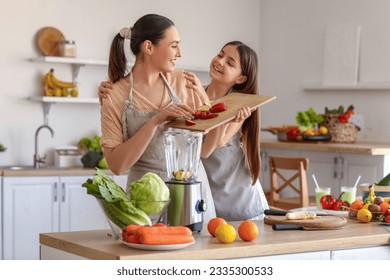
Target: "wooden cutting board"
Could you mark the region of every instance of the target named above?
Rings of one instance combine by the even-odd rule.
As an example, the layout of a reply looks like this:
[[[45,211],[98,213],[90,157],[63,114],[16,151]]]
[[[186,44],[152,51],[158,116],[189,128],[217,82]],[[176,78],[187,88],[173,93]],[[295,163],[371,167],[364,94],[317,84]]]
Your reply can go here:
[[[196,124],[191,126],[186,125],[184,119],[178,119],[170,122],[166,124],[167,127],[183,129],[194,131],[208,132],[210,130],[234,119],[239,109],[243,107],[250,107],[252,110],[271,101],[275,99],[275,96],[266,96],[256,95],[237,93],[232,93],[212,102],[212,105],[224,101],[227,105],[227,110],[223,112],[220,112],[216,118],[204,120],[199,119],[193,120]]]
[[[65,38],[61,31],[56,28],[52,27],[45,27],[41,29],[40,29],[37,34],[37,42],[39,50],[41,51],[43,55],[48,56],[61,56],[61,45]]]
[[[286,224],[303,226],[306,229],[335,229],[343,227],[347,224],[347,219],[343,217],[337,216],[318,216],[314,219],[300,220],[289,220],[284,216],[265,216],[264,223],[269,225],[280,224]]]

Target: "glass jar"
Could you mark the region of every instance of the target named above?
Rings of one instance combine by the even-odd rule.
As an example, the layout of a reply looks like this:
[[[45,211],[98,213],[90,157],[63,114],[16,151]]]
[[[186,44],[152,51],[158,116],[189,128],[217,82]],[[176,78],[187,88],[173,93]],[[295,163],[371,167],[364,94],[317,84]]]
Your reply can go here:
[[[66,40],[62,42],[61,49],[61,53],[63,57],[76,57],[76,46],[75,41],[72,41]]]

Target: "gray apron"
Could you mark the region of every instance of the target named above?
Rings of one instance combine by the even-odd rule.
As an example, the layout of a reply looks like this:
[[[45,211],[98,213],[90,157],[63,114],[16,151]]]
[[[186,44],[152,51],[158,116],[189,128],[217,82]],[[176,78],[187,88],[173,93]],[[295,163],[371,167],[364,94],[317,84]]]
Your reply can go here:
[[[165,127],[162,123],[157,129],[153,137],[139,160],[130,168],[127,181],[127,192],[129,192],[129,184],[134,181],[139,179],[147,172],[153,172],[160,176],[163,181],[168,181],[165,158],[164,135]],[[130,138],[149,120],[158,112],[141,112],[135,110],[133,102],[133,76],[131,71],[130,76],[130,84],[129,97],[125,102],[125,106],[122,118],[122,125],[124,141]],[[207,204],[207,210],[203,215],[203,221],[208,222],[211,218],[215,217],[215,209],[206,173],[202,163],[200,163],[199,170],[198,180],[202,182],[202,188],[203,198]],[[164,81],[165,84],[172,102],[160,110],[164,109],[173,103],[180,103],[180,100],[175,93],[164,76],[161,72],[160,75]]]
[[[225,219],[229,221],[234,221],[250,219],[263,219],[264,210],[269,208],[267,201],[259,181],[259,179],[253,187],[249,170],[247,166],[244,153],[240,139],[240,132],[237,132],[225,146],[218,148],[206,159],[201,159],[206,170],[213,197],[217,216]]]

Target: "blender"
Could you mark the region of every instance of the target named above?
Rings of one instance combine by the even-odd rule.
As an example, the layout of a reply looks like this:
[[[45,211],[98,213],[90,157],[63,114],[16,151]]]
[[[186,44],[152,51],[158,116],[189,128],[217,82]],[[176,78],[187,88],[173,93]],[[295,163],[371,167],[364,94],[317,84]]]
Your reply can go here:
[[[165,153],[167,172],[167,176],[170,180],[165,182],[169,189],[170,193],[170,202],[167,213],[167,223],[172,226],[187,226],[193,231],[201,231],[203,224],[203,214],[206,210],[206,204],[202,197],[202,183],[197,180],[203,134],[200,132],[195,132],[187,130],[169,128],[164,134]]]

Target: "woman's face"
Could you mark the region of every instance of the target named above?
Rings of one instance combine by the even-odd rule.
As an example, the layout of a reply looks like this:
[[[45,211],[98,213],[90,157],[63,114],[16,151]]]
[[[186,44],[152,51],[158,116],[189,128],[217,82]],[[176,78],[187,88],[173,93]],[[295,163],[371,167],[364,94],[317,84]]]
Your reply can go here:
[[[236,46],[230,45],[226,45],[218,54],[218,55],[213,58],[210,65],[210,75],[211,79],[228,84],[232,86],[235,84],[240,83],[240,79],[242,76],[242,70],[240,58],[238,51]]]
[[[153,46],[152,62],[156,67],[160,71],[165,72],[169,72],[174,70],[177,58],[181,56],[180,41],[180,37],[178,31],[175,26],[172,26],[166,29],[164,33],[164,37],[158,42],[158,44]]]

